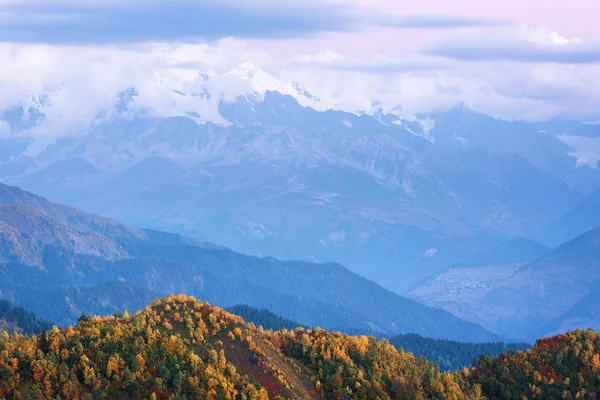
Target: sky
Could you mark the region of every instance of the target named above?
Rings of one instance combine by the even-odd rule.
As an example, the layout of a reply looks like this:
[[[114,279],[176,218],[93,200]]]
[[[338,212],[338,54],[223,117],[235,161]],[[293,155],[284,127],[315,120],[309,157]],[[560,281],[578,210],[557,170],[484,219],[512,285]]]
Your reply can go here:
[[[443,111],[462,103],[477,111],[508,120],[541,120],[561,118],[600,122],[600,26],[593,18],[600,14],[600,4],[592,0],[506,0],[401,1],[381,0],[258,0],[250,2],[237,0],[0,0],[0,121],[0,137],[15,135],[61,136],[80,132],[90,125],[114,117],[125,91],[134,87],[137,94],[133,112],[144,111],[163,116],[197,112],[206,120],[219,121],[215,103],[194,95],[201,86],[230,100],[257,87],[226,72],[249,60],[270,76],[268,82],[299,82],[322,100],[320,107],[355,112],[372,112],[380,106],[384,111],[399,110],[408,115]],[[46,116],[28,130],[17,129],[10,111],[32,106]],[[204,82],[200,74],[210,71],[210,82]]]
[[[493,18],[532,28],[547,28],[567,37],[577,37],[589,42],[600,38],[600,27],[597,23],[597,16],[600,11],[600,4],[593,0],[573,0],[567,2],[563,0],[525,0],[521,1],[513,0],[504,1],[492,0],[454,0],[450,1],[432,0],[410,1],[378,0],[352,0],[354,4],[365,7],[372,7],[387,12],[396,13],[400,15],[418,15],[437,14],[447,16],[462,16],[485,19]],[[446,30],[399,30],[373,27],[367,31],[354,34],[327,34],[326,39],[297,41],[290,46],[290,41],[281,41],[271,42],[267,46],[277,52],[293,52],[300,48],[307,51],[334,49],[345,54],[360,56],[379,54],[385,54],[389,56],[403,56],[417,51],[422,47],[444,36]],[[258,47],[264,46],[264,42],[253,44]]]

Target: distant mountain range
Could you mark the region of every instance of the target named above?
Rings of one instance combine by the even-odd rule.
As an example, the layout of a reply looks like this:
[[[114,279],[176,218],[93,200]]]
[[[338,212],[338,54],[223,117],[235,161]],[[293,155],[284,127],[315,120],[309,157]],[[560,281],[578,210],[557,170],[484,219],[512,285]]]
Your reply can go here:
[[[411,332],[434,337],[468,341],[492,341],[502,339],[477,325],[463,321],[447,312],[430,308],[399,296],[363,278],[336,264],[316,264],[304,262],[284,262],[271,258],[250,257],[206,243],[198,243],[183,236],[132,228],[112,220],[96,216],[50,202],[17,188],[0,184],[0,296],[39,315],[62,325],[73,324],[81,314],[96,314],[139,309],[156,297],[175,292],[184,292],[225,307],[243,304],[271,310],[282,316],[308,326],[319,326],[334,329],[367,329],[388,334]]]
[[[324,103],[297,82],[286,83],[272,77],[252,64],[245,64],[223,76],[207,70],[199,74],[190,89],[180,95],[205,99],[207,107],[172,117],[156,117],[153,110],[139,110],[135,88],[124,93],[112,117],[70,133],[48,146],[18,135],[1,140],[0,179],[68,205],[114,218],[135,226],[177,232],[253,255],[321,262],[337,262],[401,295],[476,251],[515,237],[526,237],[554,246],[581,233],[596,220],[583,218],[566,236],[560,219],[575,220],[568,216],[584,199],[600,189],[600,172],[592,144],[600,140],[600,127],[574,122],[552,121],[544,123],[507,122],[476,113],[463,106],[441,113],[408,117],[400,107],[385,107],[374,103],[372,109],[351,113],[335,110],[335,105]],[[6,120],[17,130],[25,131],[23,120],[34,125],[43,120],[43,107],[23,109]],[[224,79],[237,79],[240,94],[223,96],[219,88]]]
[[[567,331],[574,328],[600,328],[598,285],[600,281],[600,228],[596,228],[531,261],[506,264],[488,264],[451,269],[411,291],[410,296],[432,306],[442,308],[464,318],[481,324],[495,331],[515,334],[520,337],[533,338],[538,336]]]

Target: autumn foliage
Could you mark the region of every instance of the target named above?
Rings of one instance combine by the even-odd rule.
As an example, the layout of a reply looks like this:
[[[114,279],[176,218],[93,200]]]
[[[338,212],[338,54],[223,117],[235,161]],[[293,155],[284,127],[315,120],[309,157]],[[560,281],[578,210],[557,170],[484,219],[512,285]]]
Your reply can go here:
[[[592,330],[578,331],[538,340],[533,349],[515,353],[508,353],[495,357],[483,357],[476,361],[468,377],[468,381],[480,384],[485,394],[491,399],[600,399],[600,335]]]
[[[36,336],[4,334],[0,339],[0,399],[307,399],[414,399],[553,398],[592,398],[600,386],[600,338],[593,332],[576,332],[553,339],[543,339],[534,350],[479,360],[471,370],[465,369],[459,373],[442,373],[435,364],[396,349],[386,341],[364,336],[354,337],[317,329],[267,331],[223,310],[180,294],[156,301],[144,310],[132,315],[82,318],[76,328],[54,329]]]

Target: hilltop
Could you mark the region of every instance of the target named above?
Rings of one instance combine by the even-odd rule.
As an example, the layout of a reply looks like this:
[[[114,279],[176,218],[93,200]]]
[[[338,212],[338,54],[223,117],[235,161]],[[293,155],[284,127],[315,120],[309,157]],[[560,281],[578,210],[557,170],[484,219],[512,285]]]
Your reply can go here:
[[[267,331],[247,323],[240,317],[185,295],[171,295],[132,315],[82,318],[77,326],[61,330],[57,328],[37,336],[3,335],[0,340],[0,397],[8,399],[25,398],[56,398],[85,399],[102,397],[136,399],[240,399],[429,399],[433,398],[466,399],[538,397],[590,398],[600,387],[600,336],[592,331],[580,331],[538,341],[534,349],[495,357],[483,357],[471,368],[458,373],[442,373],[436,365],[395,348],[387,341],[364,336],[356,337],[314,329]]]
[[[0,385],[0,396],[15,398],[16,393],[37,397],[85,398],[102,394],[113,398],[188,399],[247,398],[252,399],[285,398],[307,399],[340,398],[349,395],[355,398],[423,398],[431,394],[467,398],[472,391],[462,392],[456,376],[440,373],[428,361],[415,359],[411,354],[399,352],[387,342],[365,337],[351,337],[319,330],[265,331],[222,309],[180,295],[157,301],[134,315],[125,314],[122,318],[108,317],[92,317],[82,320],[75,328],[55,329],[39,336],[29,338],[18,335],[11,339],[5,335],[0,341],[0,373],[3,378]]]

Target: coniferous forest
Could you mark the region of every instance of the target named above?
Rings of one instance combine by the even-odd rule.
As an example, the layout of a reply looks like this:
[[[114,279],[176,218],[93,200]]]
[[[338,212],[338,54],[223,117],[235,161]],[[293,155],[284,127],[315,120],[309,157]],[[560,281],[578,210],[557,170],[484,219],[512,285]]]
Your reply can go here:
[[[16,306],[5,300],[0,300],[0,331],[7,331],[11,332],[15,331],[25,333],[36,333],[48,330],[52,327],[51,323],[44,320],[40,320],[23,308]]]
[[[570,398],[595,399],[600,388],[600,335],[592,331],[578,331],[539,340],[533,349],[481,357],[470,367],[457,372],[442,372],[436,364],[398,349],[385,339],[330,333],[320,329],[266,330],[222,309],[183,295],[157,300],[138,313],[104,317],[82,316],[76,326],[61,330],[54,328],[38,335],[4,334],[0,338],[0,399],[21,399],[279,399],[549,399]]]
[[[425,358],[438,364],[441,370],[459,370],[465,367],[470,367],[475,359],[485,355],[489,355],[494,356],[509,351],[528,350],[531,346],[526,343],[505,343],[501,342],[487,343],[468,343],[446,340],[427,338],[419,335],[411,334],[400,334],[389,339],[391,344],[406,351]]]

